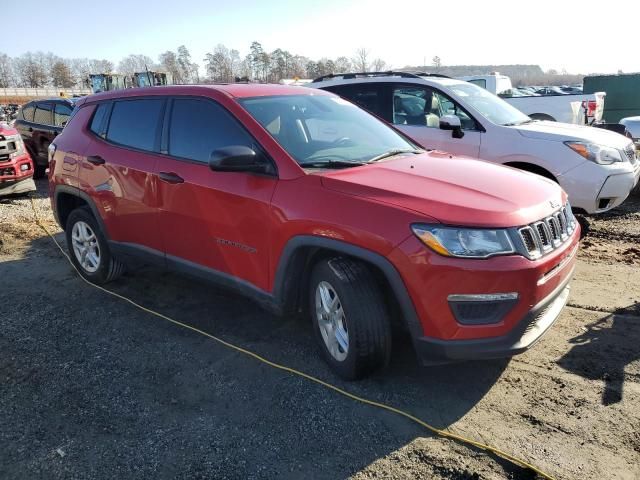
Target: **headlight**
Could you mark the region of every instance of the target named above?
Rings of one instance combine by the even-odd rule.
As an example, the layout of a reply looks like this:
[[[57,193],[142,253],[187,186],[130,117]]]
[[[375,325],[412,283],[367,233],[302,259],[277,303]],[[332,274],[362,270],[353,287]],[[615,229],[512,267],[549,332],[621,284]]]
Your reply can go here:
[[[515,249],[506,230],[476,229],[457,228],[434,225],[417,224],[412,226],[413,233],[427,246],[436,252],[445,256],[471,258],[486,258],[497,255],[515,253]]]
[[[9,155],[11,159],[16,158],[24,154],[25,150],[24,143],[20,135],[13,135],[6,137],[7,142],[13,142],[15,145],[15,151]]]
[[[620,151],[614,148],[592,143],[567,141],[565,144],[574,151],[586,159],[602,165],[608,165],[617,162],[623,162],[624,159]]]

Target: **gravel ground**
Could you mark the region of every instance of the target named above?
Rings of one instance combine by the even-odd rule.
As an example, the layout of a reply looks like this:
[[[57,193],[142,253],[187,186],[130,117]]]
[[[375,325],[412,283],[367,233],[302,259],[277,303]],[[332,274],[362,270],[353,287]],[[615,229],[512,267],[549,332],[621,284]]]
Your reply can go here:
[[[535,478],[530,473],[477,450],[433,436],[405,419],[352,401],[299,378],[271,369],[205,338],[161,320],[82,283],[48,237],[33,224],[30,201],[25,197],[0,200],[0,479],[193,478],[327,478],[470,479]],[[146,267],[113,283],[111,288],[149,307],[371,399],[396,405],[439,427],[492,444],[529,461],[560,478],[602,479],[607,478],[640,479],[640,308],[640,258],[632,251],[638,244],[640,201],[635,199],[603,218],[593,219],[581,254],[569,306],[551,332],[532,351],[511,360],[479,362],[420,369],[405,337],[394,340],[394,356],[390,368],[366,380],[347,384],[336,379],[317,356],[308,325],[296,319],[274,317],[242,298],[182,277]],[[33,197],[40,215],[54,231],[44,181]]]

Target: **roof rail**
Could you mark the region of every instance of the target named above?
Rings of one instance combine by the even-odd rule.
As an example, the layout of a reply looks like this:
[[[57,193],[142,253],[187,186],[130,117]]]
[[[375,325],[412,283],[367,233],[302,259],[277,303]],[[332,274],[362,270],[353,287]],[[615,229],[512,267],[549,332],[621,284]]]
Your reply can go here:
[[[424,76],[438,77],[445,78],[451,78],[446,75],[422,72],[390,71],[364,72],[337,73],[337,74],[332,73],[314,79],[311,83],[320,82],[326,80],[340,77],[343,79],[353,79],[359,77],[368,77],[391,76],[396,76],[404,78],[418,78]]]

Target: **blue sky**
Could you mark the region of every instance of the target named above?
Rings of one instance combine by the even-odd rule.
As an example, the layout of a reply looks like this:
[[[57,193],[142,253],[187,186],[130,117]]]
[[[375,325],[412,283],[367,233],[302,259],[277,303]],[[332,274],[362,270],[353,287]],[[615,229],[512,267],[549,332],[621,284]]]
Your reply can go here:
[[[3,7],[5,18],[21,18],[0,43],[0,51],[15,57],[29,50],[49,51],[64,57],[106,58],[116,63],[129,53],[143,53],[156,60],[159,53],[186,44],[196,62],[202,65],[202,57],[219,43],[239,50],[243,56],[254,39],[260,41],[267,50],[281,48],[316,59],[323,57],[352,56],[356,49],[363,46],[369,49],[372,58],[379,57],[395,67],[420,64],[436,55],[441,57],[444,64],[492,64],[515,63],[539,64],[544,68],[566,69],[573,73],[640,71],[639,39],[640,0],[613,0],[595,5],[579,0],[519,2],[496,0],[431,1],[427,0],[341,0],[306,1],[203,0],[151,1],[145,0],[69,1],[33,0],[25,4],[18,1]],[[613,40],[623,47],[611,48]],[[64,24],[64,30],[56,27],[56,22]],[[24,28],[27,22],[38,27]]]

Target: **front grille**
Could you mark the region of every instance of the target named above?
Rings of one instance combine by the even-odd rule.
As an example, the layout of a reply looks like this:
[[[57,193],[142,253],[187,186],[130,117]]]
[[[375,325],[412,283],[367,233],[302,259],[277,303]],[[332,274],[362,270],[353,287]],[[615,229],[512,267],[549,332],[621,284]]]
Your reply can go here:
[[[0,162],[6,162],[10,160],[10,154],[15,152],[17,150],[15,142],[10,142],[6,140],[4,136],[0,136]]]
[[[519,235],[525,250],[530,258],[534,259],[542,256],[556,249],[566,242],[575,229],[576,221],[571,211],[569,203],[548,217],[532,224],[522,227],[518,231]]]

